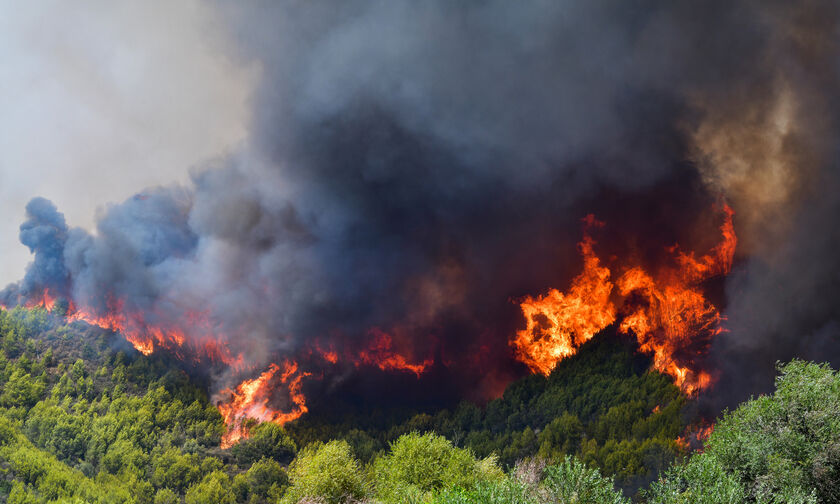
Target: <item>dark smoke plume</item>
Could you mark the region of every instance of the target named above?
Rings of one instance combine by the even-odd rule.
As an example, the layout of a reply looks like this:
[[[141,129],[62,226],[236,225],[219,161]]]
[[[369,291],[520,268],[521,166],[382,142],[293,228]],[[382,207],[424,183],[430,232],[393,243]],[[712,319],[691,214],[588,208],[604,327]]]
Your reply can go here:
[[[714,229],[709,210],[722,198],[734,208],[741,247],[723,297],[728,330],[715,341],[708,364],[722,371],[719,405],[768,387],[776,360],[799,355],[818,360],[837,359],[840,279],[838,176],[838,4],[826,1],[788,2],[762,1],[416,2],[394,1],[220,3],[238,46],[230,48],[232,57],[258,61],[262,69],[249,144],[239,153],[195,173],[190,187],[155,188],[103,211],[95,233],[66,229],[63,219],[45,200],[32,200],[20,237],[36,256],[23,281],[4,290],[3,299],[14,302],[47,285],[79,302],[104,310],[115,298],[148,315],[149,322],[181,325],[187,312],[209,313],[216,331],[257,366],[315,345],[359,350],[374,329],[392,333],[398,347],[417,361],[434,355],[438,373],[462,396],[485,397],[525,369],[514,362],[507,341],[523,321],[514,300],[567,284],[580,266],[576,251],[581,217],[591,212],[607,222],[613,234],[598,238],[605,250],[632,250],[646,258],[674,243],[702,244],[696,229]]]

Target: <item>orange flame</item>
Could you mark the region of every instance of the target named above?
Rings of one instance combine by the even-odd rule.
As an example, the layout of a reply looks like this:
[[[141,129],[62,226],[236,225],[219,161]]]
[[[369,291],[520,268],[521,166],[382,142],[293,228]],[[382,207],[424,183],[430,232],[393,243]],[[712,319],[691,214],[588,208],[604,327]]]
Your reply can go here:
[[[298,418],[308,411],[305,397],[301,390],[301,382],[303,378],[312,375],[307,372],[299,372],[297,361],[285,361],[278,381],[287,385],[291,402],[295,405],[291,412],[284,412],[273,409],[268,404],[274,388],[271,383],[273,378],[282,368],[273,362],[267,370],[255,379],[244,380],[234,390],[226,389],[221,393],[230,395],[229,401],[216,405],[228,426],[228,430],[223,436],[221,442],[221,448],[225,449],[235,444],[241,439],[250,437],[248,430],[243,421],[249,418],[258,420],[262,422],[269,421],[281,425]]]
[[[167,349],[183,360],[184,356],[180,349],[187,347],[197,362],[204,355],[213,362],[219,362],[238,370],[245,368],[244,358],[242,354],[233,355],[229,348],[223,335],[217,334],[205,313],[186,312],[183,316],[194,330],[189,339],[180,327],[167,328],[147,323],[142,312],[129,312],[124,309],[124,304],[120,299],[108,302],[105,314],[98,314],[91,310],[78,308],[71,304],[67,316],[68,321],[82,321],[109,330],[121,333],[134,348],[145,355],[149,355],[157,349]]]
[[[702,421],[698,424],[687,426],[683,435],[678,437],[675,441],[681,448],[687,451],[693,449],[703,452],[706,443],[714,430],[714,424]]]
[[[182,360],[191,354],[197,362],[204,357],[240,371],[247,367],[242,353],[234,355],[227,346],[226,338],[214,329],[206,313],[192,312],[182,314],[181,319],[187,320],[191,331],[188,337],[180,327],[164,328],[147,322],[143,312],[127,311],[122,300],[116,300],[108,303],[104,314],[98,314],[92,310],[78,309],[72,304],[66,317],[70,321],[82,321],[109,330],[121,333],[137,350],[146,355],[162,349],[169,351]],[[217,405],[229,428],[222,440],[222,448],[230,447],[241,439],[248,437],[248,430],[242,420],[249,418],[282,424],[298,418],[308,411],[305,397],[301,390],[301,380],[312,373],[299,371],[298,362],[284,362],[282,373],[279,365],[273,364],[257,378],[243,381],[234,390],[226,389],[222,393],[230,394],[230,400]],[[412,372],[418,377],[434,362],[430,359],[416,363],[392,349],[392,336],[375,329],[371,332],[375,335],[369,347],[359,353],[357,357],[351,360],[357,367],[361,365],[374,365],[383,370],[403,370]],[[278,384],[284,384],[295,407],[291,412],[284,412],[273,409],[269,406],[270,396]],[[315,349],[327,363],[336,364],[339,360],[339,353],[332,348],[324,350],[316,345]],[[182,350],[189,350],[190,354],[185,354]]]
[[[579,246],[584,262],[583,271],[572,280],[572,285],[566,295],[552,288],[546,295],[535,298],[527,297],[520,305],[526,320],[526,329],[518,331],[513,343],[517,358],[529,366],[532,371],[548,375],[560,360],[576,353],[577,348],[615,320],[616,310],[609,298],[614,285],[609,281],[610,271],[602,265],[593,250],[594,241],[589,236],[585,236]]]
[[[370,331],[374,338],[368,348],[359,352],[358,357],[354,363],[356,367],[363,365],[371,365],[379,367],[382,371],[393,370],[400,370],[409,371],[415,374],[418,378],[434,363],[433,359],[427,359],[418,363],[412,363],[404,356],[392,350],[392,337],[388,334],[375,328]]]
[[[619,300],[615,302],[610,270],[601,264],[593,249],[594,241],[586,234],[579,245],[583,258],[583,270],[573,281],[567,294],[552,288],[546,295],[537,298],[527,297],[520,306],[526,321],[526,328],[517,332],[511,343],[518,358],[536,372],[548,375],[560,360],[576,353],[578,348],[600,331],[615,321],[619,306],[624,314],[618,328],[625,335],[632,331],[639,343],[641,351],[652,354],[654,368],[673,377],[676,385],[691,396],[712,383],[710,373],[694,368],[694,358],[703,354],[711,339],[722,331],[721,323],[723,319],[716,307],[706,300],[699,284],[710,277],[728,273],[731,267],[737,242],[732,219],[734,212],[724,205],[724,221],[720,228],[723,238],[709,253],[697,258],[694,253],[685,253],[672,246],[669,251],[676,254],[676,268],[661,270],[655,277],[638,266],[628,267],[615,284]],[[590,225],[595,221],[591,215],[584,220]]]
[[[50,294],[49,288],[45,288],[40,296],[28,300],[24,307],[29,308],[41,307],[48,311],[52,311],[54,307],[57,300],[55,297]]]

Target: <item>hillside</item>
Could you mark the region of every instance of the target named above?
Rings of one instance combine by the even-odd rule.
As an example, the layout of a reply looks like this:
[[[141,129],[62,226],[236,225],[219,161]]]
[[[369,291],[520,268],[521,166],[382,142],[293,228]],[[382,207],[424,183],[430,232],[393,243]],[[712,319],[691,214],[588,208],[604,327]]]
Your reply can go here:
[[[554,502],[567,492],[592,496],[587,502],[620,502],[623,498],[603,476],[614,477],[616,487],[633,496],[686,451],[677,438],[685,433],[688,402],[666,376],[647,371],[649,363],[633,354],[623,341],[606,337],[587,343],[575,357],[564,361],[548,378],[533,375],[511,384],[500,398],[481,406],[464,402],[455,409],[416,413],[348,411],[345,418],[315,412],[283,427],[269,423],[251,427],[251,438],[223,451],[218,445],[226,426],[198,378],[191,378],[164,355],[142,356],[117,335],[82,323],[65,324],[63,319],[41,309],[0,311],[0,386],[0,494],[9,502],[114,502],[160,503],[179,502],[294,502],[317,495],[326,502],[342,502],[350,498],[375,502]],[[835,502],[838,496],[837,420],[820,397],[840,394],[840,381],[827,369],[794,362],[784,373],[794,377],[777,395],[796,406],[786,409],[770,398],[753,401],[718,424],[706,453],[670,470],[668,478],[650,487],[656,502],[675,502],[689,494],[689,502],[717,502],[713,494],[718,483],[720,495],[739,496],[722,502],[762,502],[780,488],[786,488],[787,503],[821,497],[823,502]],[[818,397],[809,390],[805,401],[794,400],[801,386],[821,386]],[[755,418],[763,415],[779,417],[763,432]],[[778,454],[758,463],[761,452]],[[728,470],[744,465],[750,472]]]
[[[647,371],[651,364],[645,357],[635,355],[631,343],[604,334],[584,345],[579,354],[560,363],[550,376],[532,375],[510,384],[501,397],[481,406],[465,401],[455,408],[395,417],[381,411],[350,411],[337,421],[310,414],[286,427],[299,445],[336,438],[346,438],[363,461],[370,460],[401,435],[415,431],[433,431],[483,457],[496,455],[503,468],[510,469],[520,460],[535,456],[558,460],[569,453],[617,478],[618,485],[631,493],[655,478],[659,471],[685,451],[676,439],[685,433],[688,417],[687,400],[665,375]]]

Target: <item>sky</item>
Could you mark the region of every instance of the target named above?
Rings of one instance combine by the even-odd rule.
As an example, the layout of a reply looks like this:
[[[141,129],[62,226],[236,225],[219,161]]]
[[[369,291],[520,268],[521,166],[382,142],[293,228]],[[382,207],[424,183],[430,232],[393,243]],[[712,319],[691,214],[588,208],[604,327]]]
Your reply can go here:
[[[226,33],[211,7],[196,0],[169,2],[162,9],[160,2],[93,2],[97,8],[79,9],[70,3],[57,1],[27,2],[0,0],[0,139],[0,285],[20,278],[31,255],[18,239],[18,228],[24,219],[24,206],[32,197],[43,196],[55,202],[65,214],[70,225],[92,229],[97,215],[109,204],[121,201],[146,187],[187,182],[191,170],[238,147],[246,136],[250,112],[249,100],[260,71],[256,64],[238,61],[226,54]]]

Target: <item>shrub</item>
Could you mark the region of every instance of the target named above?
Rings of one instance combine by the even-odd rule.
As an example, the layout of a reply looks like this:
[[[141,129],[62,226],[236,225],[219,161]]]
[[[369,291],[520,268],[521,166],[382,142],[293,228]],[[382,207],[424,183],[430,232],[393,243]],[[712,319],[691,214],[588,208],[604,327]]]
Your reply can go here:
[[[696,454],[684,465],[671,468],[658,482],[652,485],[648,494],[654,502],[774,502],[783,503],[840,502],[840,388],[840,377],[827,366],[795,360],[779,368],[775,394],[747,401],[733,412],[725,414],[715,427],[704,453]]]
[[[478,460],[474,457],[471,451],[455,447],[443,437],[430,433],[422,435],[415,432],[401,437],[391,445],[390,453],[377,459],[374,464],[374,473],[377,496],[384,501],[397,503],[406,500],[415,500],[447,487],[458,487],[469,490],[474,488],[478,483],[501,478],[502,474],[493,458]]]
[[[625,504],[630,502],[619,491],[615,490],[613,480],[602,476],[598,470],[588,468],[581,462],[573,457],[566,457],[562,463],[546,467],[543,485],[553,498],[552,502],[561,502],[567,504]]]
[[[229,477],[223,472],[218,470],[209,474],[200,482],[190,487],[186,493],[185,498],[186,504],[205,504],[209,503],[220,504],[235,504],[236,498],[233,492]]]
[[[344,441],[332,441],[326,444],[316,443],[308,446],[301,451],[289,467],[289,478],[291,485],[281,502],[285,504],[295,504],[305,498],[319,499],[328,504],[338,504],[353,499],[362,499],[365,495],[365,485],[359,462],[353,457],[349,444]]]
[[[296,451],[295,444],[282,427],[272,422],[265,422],[250,429],[249,438],[241,441],[232,447],[231,451],[240,463],[250,464],[264,458],[271,458],[282,463],[287,463],[291,461]]]
[[[540,504],[539,495],[532,487],[511,477],[507,477],[499,480],[479,483],[471,490],[456,488],[445,489],[433,499],[433,504]]]

